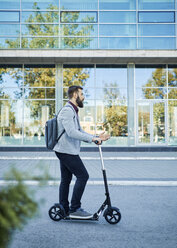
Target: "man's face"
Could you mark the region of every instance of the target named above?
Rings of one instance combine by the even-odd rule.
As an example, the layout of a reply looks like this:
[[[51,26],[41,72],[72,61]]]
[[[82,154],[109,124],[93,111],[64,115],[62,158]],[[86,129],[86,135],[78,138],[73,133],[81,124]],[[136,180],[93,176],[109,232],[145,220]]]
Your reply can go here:
[[[84,99],[84,95],[82,90],[80,88],[77,93],[76,103],[77,103],[80,108],[83,108],[84,104],[83,103]]]

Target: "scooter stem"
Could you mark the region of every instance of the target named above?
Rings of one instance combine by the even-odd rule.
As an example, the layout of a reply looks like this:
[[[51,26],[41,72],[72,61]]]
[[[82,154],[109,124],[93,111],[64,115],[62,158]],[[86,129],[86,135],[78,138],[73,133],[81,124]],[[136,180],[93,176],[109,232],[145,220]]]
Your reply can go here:
[[[99,150],[101,161],[103,175],[105,190],[106,199],[103,205],[106,205],[111,206],[111,201],[110,199],[108,186],[106,172],[104,165],[103,157],[102,154],[101,145],[97,145],[99,146]]]
[[[103,159],[101,147],[101,145],[98,145],[99,149],[100,156],[101,160],[102,170],[105,170]]]

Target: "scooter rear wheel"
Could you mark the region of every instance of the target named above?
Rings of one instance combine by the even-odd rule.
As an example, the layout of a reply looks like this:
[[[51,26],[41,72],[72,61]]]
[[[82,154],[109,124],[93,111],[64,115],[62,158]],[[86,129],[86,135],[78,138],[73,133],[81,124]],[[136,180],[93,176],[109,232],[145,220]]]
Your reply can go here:
[[[61,210],[59,206],[55,206],[55,205],[51,207],[48,212],[49,213],[49,217],[53,220],[56,221],[60,221],[62,219],[62,215]]]
[[[117,224],[121,219],[121,214],[118,208],[114,207],[109,207],[105,210],[104,215],[104,216],[106,220],[109,224]]]

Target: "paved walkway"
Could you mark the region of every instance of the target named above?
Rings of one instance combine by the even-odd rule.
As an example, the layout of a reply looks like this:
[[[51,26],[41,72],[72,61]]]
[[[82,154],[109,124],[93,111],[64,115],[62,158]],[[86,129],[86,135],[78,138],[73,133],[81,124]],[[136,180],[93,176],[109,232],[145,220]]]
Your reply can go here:
[[[110,186],[109,188],[113,206],[120,208],[122,219],[117,225],[109,225],[101,214],[99,222],[85,221],[65,221],[55,222],[50,219],[48,215],[48,210],[58,199],[58,186],[49,186],[38,189],[31,187],[37,190],[36,194],[36,198],[46,200],[41,205],[39,216],[29,221],[28,225],[26,225],[23,231],[16,231],[11,244],[9,248],[84,248],[169,248],[177,248],[177,223],[176,219],[177,193],[177,187],[142,187]],[[103,186],[96,185],[92,186],[87,185],[82,200],[82,207],[93,214],[97,210],[105,199]]]
[[[120,184],[126,181],[127,184],[134,184],[133,182],[143,181],[144,182],[151,181],[155,182],[156,181],[164,183],[165,182],[171,183],[177,186],[177,152],[113,152],[104,152],[103,155],[104,160],[108,178],[109,181],[115,184],[117,181],[119,185]],[[22,172],[27,174],[27,180],[35,180],[44,174],[44,172],[47,172],[49,176],[49,180],[53,180],[58,181],[60,178],[59,162],[57,158],[53,152],[0,152],[0,180],[3,180],[3,176],[10,168],[15,167]],[[94,152],[82,152],[80,155],[89,173],[90,177],[89,183],[96,182],[98,183],[102,181],[101,165],[99,155],[99,151],[98,153]]]
[[[140,185],[163,186],[173,186],[177,185],[177,153],[157,153],[127,152],[115,153],[105,152],[103,155],[110,185],[109,188],[111,197],[112,205],[120,209],[122,216],[121,222],[113,226],[107,223],[101,214],[99,222],[79,221],[65,221],[55,222],[50,219],[48,215],[48,210],[54,203],[58,201],[58,185],[51,186],[47,185],[42,187],[30,186],[36,192],[35,197],[37,201],[44,199],[40,207],[40,215],[29,221],[22,231],[16,231],[11,244],[8,248],[55,248],[96,248],[105,247],[114,248],[118,247],[123,248],[172,248],[177,247],[177,231],[176,210],[177,200],[176,196],[177,192],[177,187],[143,187]],[[3,174],[13,167],[15,167],[21,171],[28,174],[27,179],[34,179],[43,174],[45,170],[49,172],[50,180],[58,182],[60,178],[59,163],[53,152],[0,152],[0,184],[3,180]],[[88,211],[93,213],[98,210],[105,197],[103,185],[98,185],[102,180],[101,166],[99,158],[99,153],[93,153],[81,153],[81,157],[90,175],[90,185],[87,186],[82,199],[82,207]],[[72,187],[69,194],[71,198]],[[121,185],[130,185],[128,187]],[[145,182],[152,182],[147,184]]]

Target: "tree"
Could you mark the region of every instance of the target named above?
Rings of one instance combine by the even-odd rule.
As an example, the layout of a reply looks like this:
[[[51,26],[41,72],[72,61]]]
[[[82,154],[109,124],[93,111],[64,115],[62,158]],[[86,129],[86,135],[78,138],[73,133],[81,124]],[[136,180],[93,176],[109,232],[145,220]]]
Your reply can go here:
[[[55,88],[46,89],[45,87],[55,87],[55,68],[25,68],[25,73],[24,77],[25,81],[24,95],[26,99],[33,99],[33,101],[26,101],[26,107],[31,109],[30,110],[31,119],[33,119],[33,126],[39,126],[39,129],[43,129],[42,125],[40,107],[41,109],[41,101],[38,101],[38,99],[55,99]],[[24,48],[49,48],[58,47],[58,42],[55,38],[47,36],[59,35],[59,25],[49,25],[44,23],[51,23],[58,22],[58,12],[53,12],[50,10],[57,10],[57,7],[50,4],[48,8],[49,12],[41,12],[39,7],[35,2],[32,9],[37,10],[26,19],[26,23],[25,27],[27,31],[23,33],[22,46]],[[92,29],[93,29],[93,25],[86,25],[79,28],[79,24],[75,23],[73,24],[63,25],[60,31],[65,38],[64,39],[65,46],[70,48],[85,47],[89,46],[91,39],[83,40],[82,35],[89,35]],[[66,68],[63,73],[64,81],[64,86],[68,87],[73,84],[84,86],[87,78],[89,77],[89,73],[86,69],[82,68]],[[79,12],[71,12],[64,16],[66,22],[75,22],[79,17]],[[7,39],[6,42],[8,44],[8,48],[13,48],[18,47],[19,41],[19,37],[15,40]],[[55,112],[55,103],[50,105],[50,109],[49,118],[51,118]],[[14,72],[13,76],[16,80],[17,86],[20,87],[20,85],[17,73]],[[23,89],[18,96],[16,94],[17,99],[21,97],[23,93]],[[37,38],[25,38],[27,35],[32,37],[37,36]],[[90,17],[86,17],[85,21],[91,20]],[[43,22],[44,24],[35,25],[34,23],[42,23]],[[68,38],[69,35],[74,36],[72,39]],[[45,100],[45,105],[49,104]],[[29,87],[37,87],[33,89]],[[44,36],[46,37],[38,37],[40,36]]]
[[[117,83],[110,83],[109,85],[105,84],[104,94],[104,98],[106,106],[105,109],[105,120],[103,125],[108,132],[112,135],[110,136],[123,136],[127,135],[127,106],[125,106],[125,97],[121,97],[120,91],[118,87]]]
[[[9,185],[5,187],[1,188],[0,193],[0,235],[0,247],[3,248],[7,247],[11,240],[13,233],[16,229],[22,229],[23,225],[27,223],[28,219],[32,218],[35,214],[36,213],[38,208],[38,204],[33,200],[33,196],[31,191],[28,188],[23,182],[23,177],[17,170],[13,169],[12,170],[9,175],[11,179],[16,180],[16,184],[12,185]]]
[[[168,99],[177,99],[177,89],[173,87],[177,86],[177,69],[169,70],[168,73],[168,91],[167,93],[167,89],[166,69],[161,68],[157,68],[152,74],[152,76],[144,86],[145,88],[142,89],[145,99],[166,99],[168,93]],[[156,132],[160,138],[160,135],[163,140],[165,136],[164,124],[165,122],[165,107],[163,103],[162,102],[158,102],[154,104],[153,119],[154,128],[156,129]],[[170,101],[169,104],[168,113],[169,117],[173,115],[172,110],[173,112],[173,105],[174,107],[177,105],[175,101]]]
[[[14,105],[12,104],[13,100],[13,99],[10,98],[10,96],[4,87],[3,86],[0,90],[0,97],[3,99],[5,99],[4,101],[2,100],[0,102],[0,131],[1,131],[0,135],[3,136],[12,136],[10,135],[17,132],[21,132],[21,127],[18,127],[17,129],[15,122],[15,114],[13,109]],[[21,77],[18,69],[15,70],[11,68],[7,68],[3,67],[5,68],[0,68],[0,85],[3,83],[4,79],[4,77],[8,75],[9,76],[16,79],[16,83],[18,84],[20,80]],[[14,89],[14,95],[15,99],[20,99],[20,98],[22,94],[22,91],[19,87],[19,91],[15,91]]]
[[[36,11],[32,14],[25,20],[26,24],[26,31],[23,36],[21,47],[24,48],[32,48],[30,49],[38,48],[88,48],[93,38],[85,38],[80,36],[87,36],[89,37],[90,33],[94,28],[92,24],[81,26],[83,27],[79,28],[79,24],[75,23],[79,17],[80,11],[74,12],[63,12],[63,21],[70,24],[68,25],[62,25],[59,31],[59,25],[50,25],[44,23],[52,23],[58,22],[58,12],[53,12],[50,10],[56,10],[59,8],[50,4],[47,9],[51,12],[41,12],[38,6],[36,1],[33,6],[33,9],[38,11]],[[6,44],[8,44],[8,48],[18,48],[20,43],[20,38],[15,39],[17,40],[6,39]],[[49,36],[58,36],[60,32],[64,37],[61,41],[59,46],[58,39],[54,37],[46,37]],[[92,22],[94,18],[87,16],[81,21],[86,22]],[[29,36],[32,38],[25,38],[25,36]],[[75,36],[72,38],[66,37],[68,36]],[[40,23],[37,25],[33,23]],[[44,37],[38,37],[40,36],[46,36]],[[45,24],[39,24],[43,23]]]

